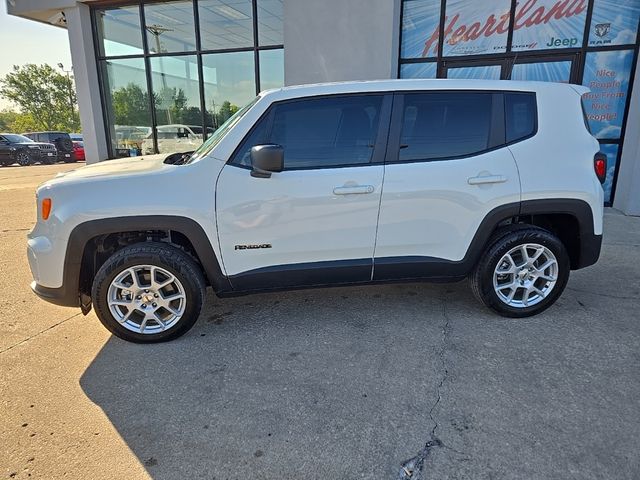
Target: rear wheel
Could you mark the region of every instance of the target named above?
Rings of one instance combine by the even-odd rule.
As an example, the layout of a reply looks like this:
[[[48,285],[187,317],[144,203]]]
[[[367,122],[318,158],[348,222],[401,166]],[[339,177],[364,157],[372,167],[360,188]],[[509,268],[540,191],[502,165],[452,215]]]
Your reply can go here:
[[[148,243],[126,247],[111,256],[99,270],[94,280],[92,291],[92,300],[98,317],[107,329],[120,338],[137,343],[150,343],[166,341],[179,337],[191,328],[199,316],[205,293],[205,282],[200,268],[190,256],[177,248],[159,243]]]
[[[77,160],[73,154],[70,158],[65,157],[64,162],[65,163],[75,163]]]
[[[31,165],[32,161],[30,153],[26,151],[19,151],[16,156],[16,162],[21,166],[27,166]]]
[[[565,248],[561,241],[550,232],[536,227],[518,227],[496,237],[470,277],[471,287],[476,297],[485,305],[503,316],[512,317],[527,317],[541,312],[553,304],[562,293],[568,280],[570,271],[570,261]]]

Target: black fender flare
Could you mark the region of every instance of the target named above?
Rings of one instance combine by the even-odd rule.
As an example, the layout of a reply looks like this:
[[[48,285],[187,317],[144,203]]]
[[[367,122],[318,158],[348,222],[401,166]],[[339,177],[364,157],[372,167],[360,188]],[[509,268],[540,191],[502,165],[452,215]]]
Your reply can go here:
[[[48,288],[36,284],[32,287],[36,294],[57,305],[76,307],[80,305],[80,275],[84,251],[89,241],[96,236],[105,235],[112,233],[152,230],[169,230],[179,232],[189,239],[193,246],[202,266],[207,279],[216,293],[231,290],[231,284],[223,273],[210,241],[201,225],[194,220],[186,217],[163,215],[146,215],[144,216],[132,216],[114,217],[87,221],[77,225],[70,234],[65,256],[63,275],[63,285],[59,288]]]

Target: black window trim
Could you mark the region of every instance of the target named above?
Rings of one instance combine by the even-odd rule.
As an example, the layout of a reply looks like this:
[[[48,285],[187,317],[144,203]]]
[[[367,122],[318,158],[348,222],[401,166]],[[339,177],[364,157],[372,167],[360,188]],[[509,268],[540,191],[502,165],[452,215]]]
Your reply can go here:
[[[391,126],[387,148],[385,164],[397,164],[426,163],[466,159],[494,151],[526,140],[535,136],[538,130],[538,120],[537,97],[535,91],[507,90],[463,89],[427,89],[419,90],[395,91],[391,122]],[[399,159],[404,103],[405,95],[432,93],[487,93],[492,94],[492,110],[489,137],[490,147],[479,151],[461,155],[424,159],[403,160]],[[506,143],[506,113],[505,105],[507,93],[525,93],[534,95],[535,101],[534,129],[532,134]]]
[[[320,166],[296,167],[284,168],[283,172],[292,171],[367,167],[377,165],[381,165],[385,163],[386,150],[385,146],[388,140],[393,105],[394,91],[378,91],[374,92],[347,92],[331,94],[315,95],[311,95],[273,102],[254,124],[238,144],[226,162],[227,165],[247,170],[251,170],[251,166],[243,165],[232,162],[248,137],[253,134],[260,122],[271,114],[267,128],[267,138],[270,138],[273,125],[273,113],[279,105],[302,102],[312,99],[335,98],[361,96],[383,96],[379,116],[380,117],[379,124],[372,155],[370,161],[366,163],[352,164],[343,164]]]

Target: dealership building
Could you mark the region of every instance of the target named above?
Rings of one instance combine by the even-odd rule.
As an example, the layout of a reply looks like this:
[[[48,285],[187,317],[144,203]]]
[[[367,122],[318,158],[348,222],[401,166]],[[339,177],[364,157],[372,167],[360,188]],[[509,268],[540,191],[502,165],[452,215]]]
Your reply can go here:
[[[87,158],[90,162],[142,154],[191,150],[258,91],[288,85],[329,81],[407,78],[508,79],[580,83],[592,89],[583,102],[590,127],[610,161],[604,190],[607,203],[628,214],[640,215],[640,79],[635,75],[638,63],[640,0],[193,0],[141,1],[7,0],[8,13],[68,29]],[[539,155],[554,155],[553,150]]]

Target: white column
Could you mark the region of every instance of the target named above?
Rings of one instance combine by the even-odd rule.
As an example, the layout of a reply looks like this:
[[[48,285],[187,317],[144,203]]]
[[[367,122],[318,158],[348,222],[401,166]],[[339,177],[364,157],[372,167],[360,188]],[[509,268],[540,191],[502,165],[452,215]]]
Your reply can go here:
[[[90,8],[86,5],[78,3],[75,7],[65,9],[64,12],[66,17],[78,102],[87,163],[94,163],[108,158],[107,141],[102,111],[101,98],[98,80],[98,66],[96,62],[91,24]]]
[[[629,111],[622,154],[613,206],[628,215],[633,215],[640,216],[640,60],[636,66],[636,71]]]

